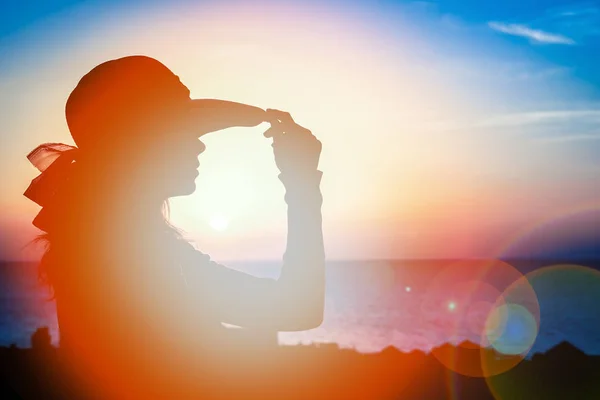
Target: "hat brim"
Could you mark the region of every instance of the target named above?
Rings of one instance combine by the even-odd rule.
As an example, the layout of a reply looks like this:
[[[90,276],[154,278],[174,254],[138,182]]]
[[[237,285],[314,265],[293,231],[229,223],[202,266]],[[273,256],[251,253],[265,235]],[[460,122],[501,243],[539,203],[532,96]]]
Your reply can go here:
[[[195,135],[200,136],[213,132],[232,127],[254,127],[266,121],[266,111],[260,108],[241,103],[223,100],[213,99],[191,99],[189,127]]]

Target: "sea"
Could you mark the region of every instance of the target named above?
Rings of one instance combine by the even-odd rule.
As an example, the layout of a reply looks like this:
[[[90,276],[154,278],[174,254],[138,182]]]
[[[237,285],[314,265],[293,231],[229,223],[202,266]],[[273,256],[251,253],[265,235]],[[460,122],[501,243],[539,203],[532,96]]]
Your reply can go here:
[[[327,262],[325,319],[320,328],[299,332],[280,332],[277,337],[281,345],[335,343],[341,348],[351,348],[364,353],[378,352],[390,346],[406,351],[419,350],[426,351],[445,343],[457,344],[467,340],[478,344],[528,356],[546,351],[562,341],[568,341],[586,353],[600,356],[600,272],[591,262],[468,260],[339,260]],[[39,327],[48,326],[54,344],[58,345],[60,339],[54,303],[47,288],[38,282],[36,264],[29,262],[6,262],[0,264],[0,346],[29,347],[31,334]],[[261,277],[278,277],[281,267],[281,262],[267,261],[237,262],[224,265]]]

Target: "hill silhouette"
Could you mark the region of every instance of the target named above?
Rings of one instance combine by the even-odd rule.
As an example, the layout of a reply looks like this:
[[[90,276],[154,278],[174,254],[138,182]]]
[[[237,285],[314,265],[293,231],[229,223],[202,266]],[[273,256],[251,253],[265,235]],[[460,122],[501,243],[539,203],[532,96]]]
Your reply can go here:
[[[508,371],[487,379],[465,376],[451,371],[439,362],[437,355],[452,351],[457,360],[467,359],[480,350],[475,343],[462,343],[456,346],[445,344],[427,353],[420,351],[403,352],[391,346],[378,353],[366,354],[332,344],[321,344],[290,346],[277,346],[270,340],[253,346],[254,337],[235,348],[237,353],[224,356],[222,374],[211,382],[210,390],[204,385],[187,388],[185,392],[190,398],[243,399],[494,399],[494,393],[498,398],[515,399],[600,399],[600,357],[588,355],[570,343],[564,342],[545,352],[524,360]],[[67,374],[61,362],[60,349],[52,346],[47,328],[41,328],[32,335],[32,348],[0,347],[0,368],[1,374],[0,399],[52,399],[77,398],[80,388],[78,384],[85,380],[85,371],[79,371],[81,380]]]

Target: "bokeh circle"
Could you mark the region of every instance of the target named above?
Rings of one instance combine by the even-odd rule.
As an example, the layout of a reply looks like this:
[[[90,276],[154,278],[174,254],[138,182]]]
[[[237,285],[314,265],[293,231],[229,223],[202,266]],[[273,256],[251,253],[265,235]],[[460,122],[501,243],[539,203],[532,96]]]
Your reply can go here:
[[[535,291],[540,311],[540,323],[537,338],[530,352],[533,355],[521,364],[501,375],[486,374],[486,382],[495,399],[502,400],[521,398],[566,399],[573,398],[600,399],[600,371],[598,361],[589,355],[600,356],[600,272],[592,268],[570,264],[560,264],[537,269],[529,273],[520,281],[506,290],[503,296],[508,299],[522,297],[525,285],[532,287]],[[524,342],[530,340],[527,329],[532,329],[528,314],[519,308],[515,308],[514,312],[521,325],[508,340],[496,342],[497,347],[518,351],[519,345],[509,349],[508,345],[520,335]]]
[[[522,273],[508,263],[498,260],[462,260],[450,264],[436,275],[429,284],[422,307],[423,317],[431,319],[439,334],[443,335],[443,344],[432,349],[432,353],[440,363],[453,372],[472,377],[481,377],[492,376],[510,370],[523,360],[535,339],[539,324],[539,308],[534,290],[528,284]],[[512,286],[513,290],[506,292]]]

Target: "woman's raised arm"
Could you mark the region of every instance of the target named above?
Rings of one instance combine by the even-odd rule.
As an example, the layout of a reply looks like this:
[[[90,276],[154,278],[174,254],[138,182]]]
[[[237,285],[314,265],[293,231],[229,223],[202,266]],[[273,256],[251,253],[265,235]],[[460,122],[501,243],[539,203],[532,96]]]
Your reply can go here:
[[[323,241],[321,208],[322,196],[319,188],[322,174],[317,167],[322,144],[308,130],[297,125],[288,114],[274,110],[266,110],[272,118],[272,126],[264,135],[272,138],[276,163],[282,173],[278,176],[286,188],[285,200],[288,206],[288,233],[286,250],[279,279],[260,278],[225,267],[210,260],[208,256],[194,250],[186,271],[188,283],[202,301],[223,322],[245,327],[284,331],[306,330],[318,327],[323,320],[325,283],[325,258]]]

